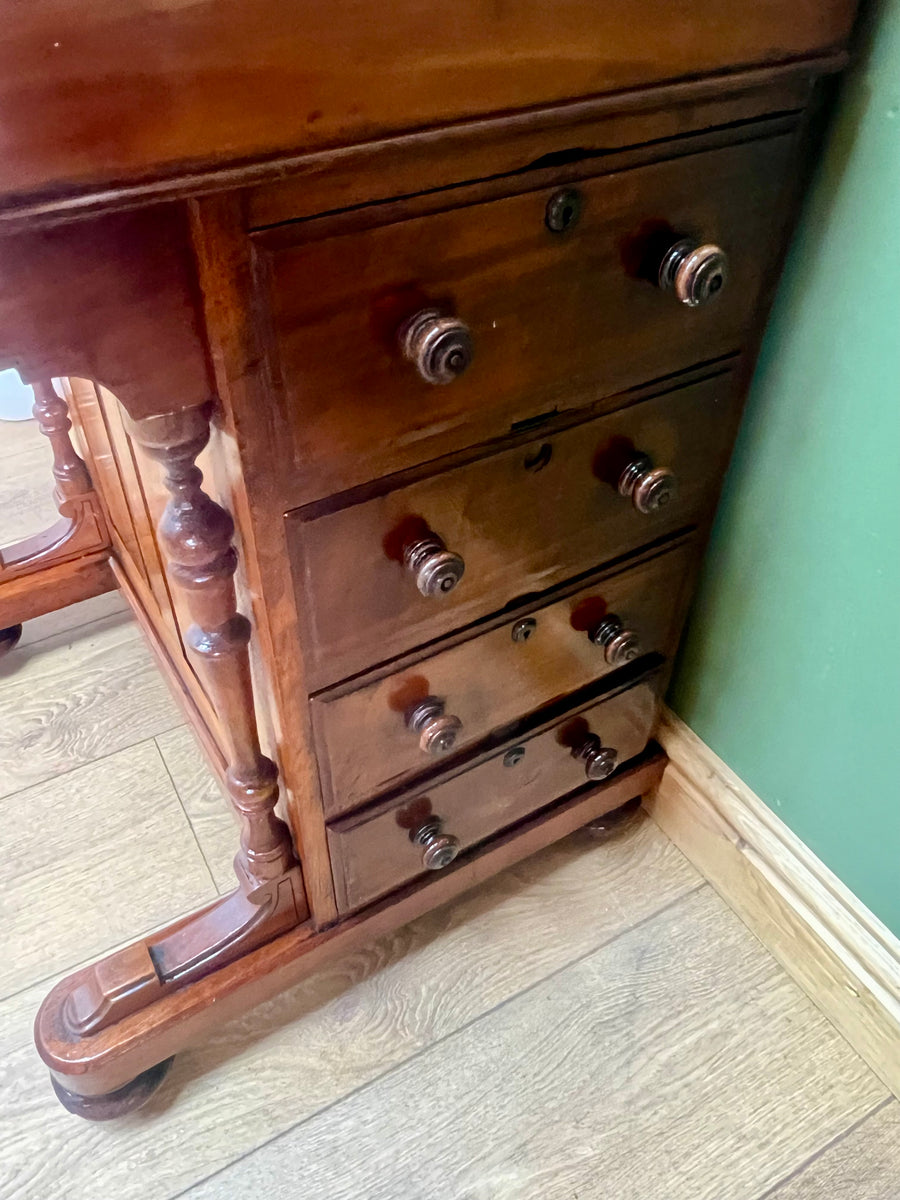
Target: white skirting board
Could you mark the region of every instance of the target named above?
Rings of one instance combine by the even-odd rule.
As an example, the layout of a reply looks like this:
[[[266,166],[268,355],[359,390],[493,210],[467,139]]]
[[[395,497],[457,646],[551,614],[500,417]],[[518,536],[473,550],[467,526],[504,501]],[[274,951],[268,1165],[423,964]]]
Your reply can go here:
[[[665,710],[658,737],[671,759],[657,794],[644,801],[650,815],[838,1029],[895,1095],[900,1096],[900,942],[770,809],[675,715]]]

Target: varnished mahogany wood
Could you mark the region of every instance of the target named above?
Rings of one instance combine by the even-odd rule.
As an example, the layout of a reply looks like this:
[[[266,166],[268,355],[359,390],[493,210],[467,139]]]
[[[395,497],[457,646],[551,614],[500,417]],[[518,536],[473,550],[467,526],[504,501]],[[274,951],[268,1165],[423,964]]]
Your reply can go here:
[[[340,911],[353,911],[426,872],[421,848],[409,836],[427,820],[440,817],[444,831],[457,839],[464,850],[553,802],[587,786],[584,764],[573,755],[588,732],[599,736],[604,746],[616,749],[619,764],[626,764],[645,749],[658,708],[655,686],[639,683],[611,698],[576,707],[545,731],[516,736],[470,767],[409,788],[396,797],[329,825],[329,834]]]
[[[0,627],[28,621],[72,604],[112,591],[116,585],[108,550],[64,561],[56,565],[47,565],[27,575],[23,574],[0,585]]]
[[[34,381],[65,374],[93,381],[84,401],[91,470],[105,479],[116,570],[187,704],[244,822],[235,893],[60,983],[40,1011],[36,1042],[74,1109],[102,1108],[139,1094],[145,1074],[198,1034],[361,941],[389,929],[651,786],[663,764],[652,752],[609,784],[559,799],[563,778],[515,791],[515,827],[496,836],[486,826],[457,865],[409,884],[355,916],[338,915],[310,710],[311,691],[340,683],[342,698],[416,664],[460,648],[501,628],[507,603],[528,611],[567,602],[603,568],[678,534],[704,541],[741,404],[728,370],[748,371],[784,222],[814,78],[841,64],[853,0],[768,0],[749,8],[703,0],[518,5],[513,14],[465,0],[450,13],[410,0],[383,10],[217,0],[161,4],[36,1],[10,12],[0,34],[0,360]],[[687,313],[649,282],[646,256],[663,229],[726,242],[733,280],[714,308]],[[428,389],[395,349],[396,328],[416,301],[454,308],[475,332],[475,364],[447,389]],[[555,721],[587,701],[578,675],[545,663],[546,680],[506,711],[495,697],[477,741],[421,776],[435,792],[481,770],[528,706],[551,698]],[[400,528],[411,519],[429,525],[468,562],[460,587],[429,609],[396,558]],[[615,490],[615,464],[640,448],[683,475],[681,500],[654,517],[639,516]],[[363,784],[326,778],[326,795],[368,805],[333,821],[332,834],[381,822],[397,777],[374,771]],[[547,198],[563,184],[583,192],[582,220],[560,236],[542,224]],[[384,851],[392,876],[374,885],[340,882],[342,909],[410,877]],[[650,712],[635,690],[609,701],[639,715],[622,737],[644,744]],[[291,834],[274,814],[278,780],[260,745],[277,749]],[[677,583],[653,620],[677,627],[682,601]],[[358,847],[352,844],[362,881],[379,855]],[[205,452],[209,401],[217,422],[214,450]],[[336,771],[346,719],[327,750]],[[114,394],[131,416],[134,438],[119,421]],[[231,507],[244,563],[236,572]],[[506,820],[485,793],[483,811]]]
[[[415,775],[439,765],[448,766],[452,758],[499,727],[509,725],[559,697],[574,692],[616,669],[606,661],[603,647],[592,643],[588,634],[613,612],[640,638],[641,652],[671,653],[676,645],[684,606],[679,598],[688,581],[696,547],[689,541],[677,548],[592,579],[545,606],[525,605],[490,623],[486,630],[432,654],[412,656],[371,681],[361,680],[322,693],[311,700],[326,817],[348,812],[376,793],[408,783]],[[424,752],[403,718],[410,707],[432,694],[445,700],[447,710],[462,721],[451,755],[437,760]]]
[[[183,207],[175,204],[101,217],[89,222],[23,232],[0,240],[0,363],[17,369],[25,381],[71,375],[94,380],[108,387],[135,418],[203,404],[211,397],[211,384],[203,341],[187,222]]]
[[[52,451],[53,494],[60,518],[52,526],[17,543],[0,548],[0,624],[10,626],[109,590],[114,584],[106,562],[110,544],[101,504],[85,463],[74,448],[70,434],[72,426],[66,401],[56,393],[51,379],[40,379],[34,383],[34,413],[40,432],[49,439]]]
[[[272,307],[276,361],[290,418],[295,470],[286,483],[285,503],[302,504],[507,431],[512,424],[557,410],[575,408],[622,389],[740,349],[750,329],[796,147],[790,134],[610,174],[576,185],[583,199],[582,216],[563,234],[549,233],[543,220],[551,190],[541,190],[304,244],[272,251],[265,263],[270,280],[263,303]],[[692,234],[725,247],[731,263],[731,279],[713,304],[689,310],[653,285],[654,249],[666,231]],[[397,329],[410,314],[430,305],[460,316],[472,331],[474,363],[462,377],[443,388],[423,382],[397,345]]]
[[[403,486],[402,479],[386,481],[392,489],[321,514],[317,507],[290,514],[289,527],[298,591],[303,598],[308,676],[315,685],[324,686],[451,631],[531,593],[542,592],[572,576],[701,519],[715,494],[729,453],[741,402],[728,371],[706,381],[665,393],[554,434],[536,438]],[[451,593],[438,597],[423,597],[401,561],[404,537],[421,523],[433,530],[467,563],[464,578]],[[675,501],[651,515],[640,514],[616,489],[618,475],[636,448],[674,471],[680,487]],[[530,469],[546,445],[551,457],[539,470]]]
[[[399,137],[311,153],[259,167],[260,184],[248,185],[244,200],[247,227],[257,229],[378,201],[437,192],[482,180],[506,180],[508,186],[525,173],[550,169],[555,158],[562,165],[583,164],[586,175],[595,173],[597,162],[647,141],[664,145],[689,134],[695,137],[708,130],[730,127],[738,136],[741,124],[768,116],[799,112],[808,103],[812,86],[821,73],[840,69],[846,57],[840,54],[831,59],[737,72],[724,78],[703,78],[642,88],[408,133]],[[375,170],[387,150],[391,158],[390,173]],[[15,216],[0,209],[0,223]]]
[[[647,793],[658,783],[666,763],[665,756],[653,742],[642,757],[607,782],[568,799],[472,851],[427,881],[415,881],[394,895],[331,928],[312,934],[307,927],[298,927],[215,972],[165,996],[152,1005],[95,1034],[73,1040],[61,1015],[69,991],[88,971],[77,972],[50,992],[36,1017],[36,1044],[43,1060],[63,1086],[82,1095],[100,1095],[117,1090],[140,1074],[236,1017],[343,955],[445,902],[638,795]]]
[[[191,213],[200,280],[205,302],[209,347],[222,414],[219,460],[230,489],[261,652],[262,669],[272,702],[267,707],[273,742],[277,746],[285,780],[284,805],[304,870],[311,917],[318,928],[332,923],[337,915],[310,728],[305,665],[298,643],[298,597],[293,586],[283,518],[282,488],[290,469],[278,392],[265,369],[264,344],[266,317],[246,305],[252,290],[252,257],[242,224],[240,202],[233,196],[209,198],[192,205]]]
[[[260,753],[249,664],[250,623],[237,611],[233,577],[236,567],[232,519],[202,488],[202,474],[194,463],[209,438],[209,413],[204,407],[134,423],[134,434],[148,452],[165,466],[165,482],[171,496],[160,523],[160,539],[167,556],[167,570],[174,584],[185,592],[193,621],[185,638],[199,665],[220,719],[227,763],[225,778],[228,794],[242,824],[241,845],[235,860],[238,889],[182,926],[115,954],[93,966],[86,979],[70,992],[62,1017],[73,1035],[82,1036],[114,1023],[191,979],[222,965],[306,919],[307,912],[301,874],[286,825],[275,814],[278,769]]]
[[[341,9],[321,1],[287,4],[280,0],[203,0],[187,5],[148,6],[136,0],[121,0],[113,6],[81,0],[76,9],[64,0],[35,0],[9,8],[0,38],[0,191],[16,194],[184,171],[187,164],[256,158],[301,145],[326,146],[489,112],[507,111],[570,98],[830,51],[844,43],[855,8],[853,0],[758,1],[750,6],[722,0],[643,0],[638,17],[632,0],[615,0],[600,7],[588,0],[548,7],[540,0],[521,0],[512,10],[486,6],[477,0],[456,0],[451,17],[418,0],[395,0],[389,14],[371,5]]]

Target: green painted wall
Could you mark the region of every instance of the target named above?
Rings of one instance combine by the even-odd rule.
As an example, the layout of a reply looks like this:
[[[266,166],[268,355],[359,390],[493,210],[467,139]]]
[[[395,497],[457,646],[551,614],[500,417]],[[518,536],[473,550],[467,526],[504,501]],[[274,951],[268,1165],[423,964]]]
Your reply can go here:
[[[843,88],[820,168],[793,245],[759,363],[670,700],[676,711],[894,932],[900,935],[900,0],[889,0],[870,16],[862,55]]]

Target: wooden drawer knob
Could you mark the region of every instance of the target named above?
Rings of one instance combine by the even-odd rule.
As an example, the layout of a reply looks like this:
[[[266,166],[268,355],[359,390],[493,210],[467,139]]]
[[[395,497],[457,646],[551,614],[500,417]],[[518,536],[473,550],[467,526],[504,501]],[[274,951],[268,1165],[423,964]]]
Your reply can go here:
[[[606,662],[613,667],[623,666],[640,656],[642,650],[638,635],[632,630],[625,628],[621,618],[614,614],[608,614],[595,628],[589,631],[588,636],[592,643],[603,648]]]
[[[672,471],[667,468],[654,467],[651,459],[646,454],[638,454],[623,470],[618,482],[618,490],[621,495],[631,499],[635,509],[642,514],[649,514],[667,505],[674,499],[677,492],[677,482]]]
[[[412,732],[419,735],[419,746],[422,751],[436,757],[449,752],[455,744],[462,722],[457,716],[446,713],[444,701],[434,696],[429,696],[408,710],[405,718],[407,727]]]
[[[444,595],[452,591],[463,577],[465,564],[461,556],[449,550],[439,535],[429,532],[404,547],[403,555],[404,565],[413,575],[420,593],[428,597]]]
[[[459,855],[460,843],[456,837],[442,832],[443,823],[441,818],[434,816],[411,833],[411,841],[423,847],[422,863],[424,867],[430,870],[437,870],[445,868]]]
[[[690,238],[678,240],[665,254],[660,265],[658,280],[661,290],[672,292],[678,301],[690,307],[695,307],[708,302],[719,294],[728,279],[728,260],[726,254],[719,246],[712,244],[700,244]]]
[[[403,324],[398,335],[401,349],[405,357],[412,362],[425,382],[438,385],[448,384],[460,376],[470,365],[474,353],[470,331],[465,323],[457,318],[442,315],[437,309],[422,309]]]
[[[583,762],[586,776],[589,781],[600,781],[612,774],[615,769],[618,755],[617,750],[611,747],[603,746],[598,735],[589,732],[581,744],[572,750],[572,755]]]

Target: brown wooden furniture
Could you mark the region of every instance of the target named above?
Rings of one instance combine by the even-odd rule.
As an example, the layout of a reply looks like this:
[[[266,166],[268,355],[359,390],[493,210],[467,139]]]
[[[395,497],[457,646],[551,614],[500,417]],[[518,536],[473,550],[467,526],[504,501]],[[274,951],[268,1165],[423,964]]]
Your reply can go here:
[[[0,359],[40,385],[66,504],[81,505],[77,538],[111,533],[112,565],[243,824],[233,894],[59,983],[39,1011],[35,1038],[63,1103],[95,1119],[133,1109],[161,1080],[167,1060],[191,1039],[362,941],[392,928],[655,786],[666,758],[649,738],[736,430],[747,380],[811,149],[820,80],[844,66],[852,0],[549,2],[500,7],[459,0],[451,11],[415,0],[382,7],[209,0],[179,6],[35,0],[11,9],[0,32]],[[62,410],[41,380],[67,375],[103,510],[100,516],[61,440]],[[1,590],[3,624],[32,614],[27,587],[14,614]]]

